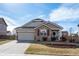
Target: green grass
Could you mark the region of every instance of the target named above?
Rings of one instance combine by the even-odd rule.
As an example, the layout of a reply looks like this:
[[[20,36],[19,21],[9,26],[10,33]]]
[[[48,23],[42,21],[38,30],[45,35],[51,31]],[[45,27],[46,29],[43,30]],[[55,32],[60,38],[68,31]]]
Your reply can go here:
[[[25,52],[25,54],[32,54],[45,55],[55,55],[66,56],[64,55],[69,56],[79,56],[79,48],[58,48],[50,47],[45,45],[39,44],[32,44]]]

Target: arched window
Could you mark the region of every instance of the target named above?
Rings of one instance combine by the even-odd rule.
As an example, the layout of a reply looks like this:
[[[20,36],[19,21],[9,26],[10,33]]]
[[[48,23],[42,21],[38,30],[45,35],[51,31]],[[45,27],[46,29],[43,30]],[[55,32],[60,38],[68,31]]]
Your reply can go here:
[[[56,32],[53,32],[54,37],[56,34]]]

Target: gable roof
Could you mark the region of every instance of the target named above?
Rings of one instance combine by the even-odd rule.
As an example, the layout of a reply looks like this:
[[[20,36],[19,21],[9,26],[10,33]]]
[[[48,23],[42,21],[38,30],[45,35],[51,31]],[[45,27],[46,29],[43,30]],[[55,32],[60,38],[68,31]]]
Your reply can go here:
[[[64,28],[55,23],[48,21],[42,20],[44,19],[36,18],[38,19],[33,19],[33,20],[27,23],[20,27],[21,28],[35,28],[39,26],[39,25],[46,24],[57,27],[57,28],[62,29]]]
[[[4,18],[0,18],[0,24],[5,24],[7,26],[6,22],[5,22]]]
[[[57,28],[57,27],[46,24],[42,24],[33,29],[37,29],[41,27],[42,26],[46,26],[46,27],[51,29],[52,30],[59,30],[59,28]]]
[[[44,23],[44,20],[37,18],[38,19],[34,19],[20,27],[34,27],[34,28],[38,26],[39,25]]]

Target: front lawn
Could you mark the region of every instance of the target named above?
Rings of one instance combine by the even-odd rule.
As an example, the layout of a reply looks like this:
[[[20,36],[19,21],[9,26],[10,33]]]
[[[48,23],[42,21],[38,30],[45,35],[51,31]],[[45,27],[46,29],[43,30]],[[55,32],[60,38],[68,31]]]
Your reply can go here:
[[[79,57],[79,48],[60,48],[50,47],[45,45],[39,44],[32,44],[25,52],[25,54],[32,54],[45,55],[59,55],[63,56],[66,55],[71,56],[69,55],[73,56],[77,56],[78,55]]]
[[[1,45],[8,42],[9,42],[13,40],[1,39],[0,40],[0,45]]]
[[[15,40],[16,37],[13,35],[11,36],[1,36],[0,39],[0,45],[11,41],[14,40]]]

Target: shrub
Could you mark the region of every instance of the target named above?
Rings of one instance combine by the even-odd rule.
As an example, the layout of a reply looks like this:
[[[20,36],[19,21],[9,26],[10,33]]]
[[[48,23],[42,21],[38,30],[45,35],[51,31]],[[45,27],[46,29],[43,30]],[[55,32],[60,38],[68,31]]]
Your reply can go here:
[[[11,36],[5,35],[0,35],[0,39],[5,39],[12,40],[16,39],[16,36],[14,35],[9,35]]]
[[[61,37],[62,41],[67,41],[67,38],[63,36]]]
[[[0,39],[7,39],[7,35],[0,35]]]

